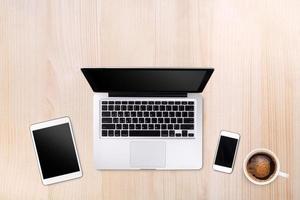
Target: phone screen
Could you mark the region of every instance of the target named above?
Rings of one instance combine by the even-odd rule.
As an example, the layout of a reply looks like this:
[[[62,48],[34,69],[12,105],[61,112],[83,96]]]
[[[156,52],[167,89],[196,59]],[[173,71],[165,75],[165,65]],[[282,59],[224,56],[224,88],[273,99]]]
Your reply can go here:
[[[224,136],[221,136],[215,162],[216,165],[220,165],[226,167],[232,168],[233,161],[236,149],[238,143],[238,139],[228,137]]]

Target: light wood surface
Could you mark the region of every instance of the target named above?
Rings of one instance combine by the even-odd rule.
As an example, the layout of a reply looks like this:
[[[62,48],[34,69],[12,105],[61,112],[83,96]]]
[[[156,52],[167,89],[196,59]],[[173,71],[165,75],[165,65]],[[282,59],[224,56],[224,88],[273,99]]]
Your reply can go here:
[[[250,1],[230,0],[90,0],[83,1],[73,0],[18,0],[0,0],[0,199],[110,199],[117,200],[184,199],[223,200],[300,199],[300,11],[300,0],[254,0]],[[80,71],[82,66],[179,66],[200,67],[209,65],[216,69],[204,92],[204,167],[198,171],[96,171],[93,164],[92,139],[92,91]],[[42,186],[29,130],[29,124],[66,115],[69,116],[72,121],[84,175],[81,179],[48,186]],[[281,161],[282,169],[290,174],[290,179],[278,178],[274,183],[262,187],[251,184],[242,173],[242,162],[247,153],[256,147],[265,147],[275,152]],[[230,175],[212,171],[212,164],[220,129],[230,130],[241,134],[241,141],[234,170]]]

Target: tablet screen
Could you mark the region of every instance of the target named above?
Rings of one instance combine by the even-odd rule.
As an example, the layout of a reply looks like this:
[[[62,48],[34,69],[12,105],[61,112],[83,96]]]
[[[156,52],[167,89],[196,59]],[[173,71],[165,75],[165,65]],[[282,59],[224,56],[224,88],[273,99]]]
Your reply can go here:
[[[69,124],[65,123],[66,124],[62,124],[33,131],[33,135],[40,164],[43,177],[45,179],[80,171],[74,146],[71,132]]]

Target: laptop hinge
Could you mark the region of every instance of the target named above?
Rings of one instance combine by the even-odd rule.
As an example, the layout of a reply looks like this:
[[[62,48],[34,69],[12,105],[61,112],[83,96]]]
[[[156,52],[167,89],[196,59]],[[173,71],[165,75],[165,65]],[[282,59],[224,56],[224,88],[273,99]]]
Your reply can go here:
[[[177,93],[179,92],[152,92],[154,93],[150,92],[109,92],[109,97],[187,97],[187,93],[181,92]]]

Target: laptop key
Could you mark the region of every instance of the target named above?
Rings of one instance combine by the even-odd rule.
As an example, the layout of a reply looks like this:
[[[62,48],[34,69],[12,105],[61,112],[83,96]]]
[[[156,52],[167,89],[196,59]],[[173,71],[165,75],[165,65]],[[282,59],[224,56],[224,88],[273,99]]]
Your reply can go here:
[[[102,123],[112,123],[112,118],[102,118]]]
[[[120,130],[115,130],[115,135],[116,137],[120,137]]]
[[[110,112],[102,112],[102,117],[110,117]]]
[[[161,117],[162,116],[162,112],[156,112],[157,117]]]
[[[194,117],[194,112],[188,112],[188,116],[190,117]]]
[[[154,129],[154,125],[153,124],[149,124],[148,127],[148,129]]]
[[[107,110],[107,106],[105,105],[106,106],[102,106],[102,111],[106,111]]]
[[[142,117],[143,116],[143,112],[137,112],[137,116],[140,117]]]
[[[185,109],[187,111],[194,111],[194,106],[186,106]]]
[[[102,124],[102,129],[115,129],[115,124]]]
[[[194,123],[194,118],[184,118],[183,121],[185,123]]]
[[[160,131],[154,130],[130,130],[129,132],[129,136],[136,137],[159,137],[160,135]]]
[[[116,129],[122,129],[122,125],[121,124],[117,124],[116,127]]]
[[[152,123],[157,123],[157,118],[152,118]]]
[[[169,130],[169,135],[170,137],[174,137],[175,135],[175,131],[173,130]]]
[[[118,117],[123,117],[123,112],[119,111],[121,112],[118,112]]]
[[[136,117],[136,112],[131,112],[131,117]]]
[[[193,129],[194,129],[194,124],[181,124],[181,127],[179,128],[184,129],[190,129],[188,130]]]
[[[102,104],[108,104],[108,102],[106,101],[102,101]]]
[[[114,136],[114,131],[113,130],[109,130],[108,132],[108,136],[110,136],[110,137]]]
[[[120,119],[120,123],[125,123],[125,118],[120,118],[119,121]]]
[[[183,123],[183,118],[177,118],[177,123]]]
[[[113,109],[114,111],[114,106],[113,105],[109,105],[108,108],[108,110],[112,111]]]
[[[163,123],[163,118],[158,118],[158,123]]]
[[[182,137],[187,137],[187,132],[188,134],[187,130],[182,130]]]
[[[120,105],[116,105],[115,108],[116,111],[119,111],[121,109]]]
[[[150,112],[150,117],[155,117],[155,112]]]
[[[117,117],[117,112],[114,111],[111,113],[112,117]]]
[[[168,117],[168,112],[163,112],[163,117]]]
[[[122,130],[121,133],[122,138],[123,137],[127,137],[128,135],[128,130]]]
[[[171,118],[171,123],[175,124],[176,122],[176,118]]]
[[[102,136],[106,137],[107,135],[107,130],[102,130]]]
[[[124,116],[126,117],[130,117],[130,112],[124,112]]]
[[[160,128],[160,124],[155,124],[155,127],[154,125],[155,129],[159,130]]]
[[[141,124],[136,124],[136,129],[141,129]]]
[[[179,130],[179,124],[174,124],[174,128],[175,130]]]
[[[194,133],[188,133],[188,137],[194,137]]]
[[[145,130],[147,129],[147,124],[142,124],[142,129]]]
[[[169,117],[174,117],[175,116],[175,112],[169,112]]]
[[[150,105],[147,106],[147,111],[152,111],[152,106]]]
[[[161,136],[163,137],[167,137],[168,135],[168,131],[167,130],[163,130],[162,132],[161,130]]]

